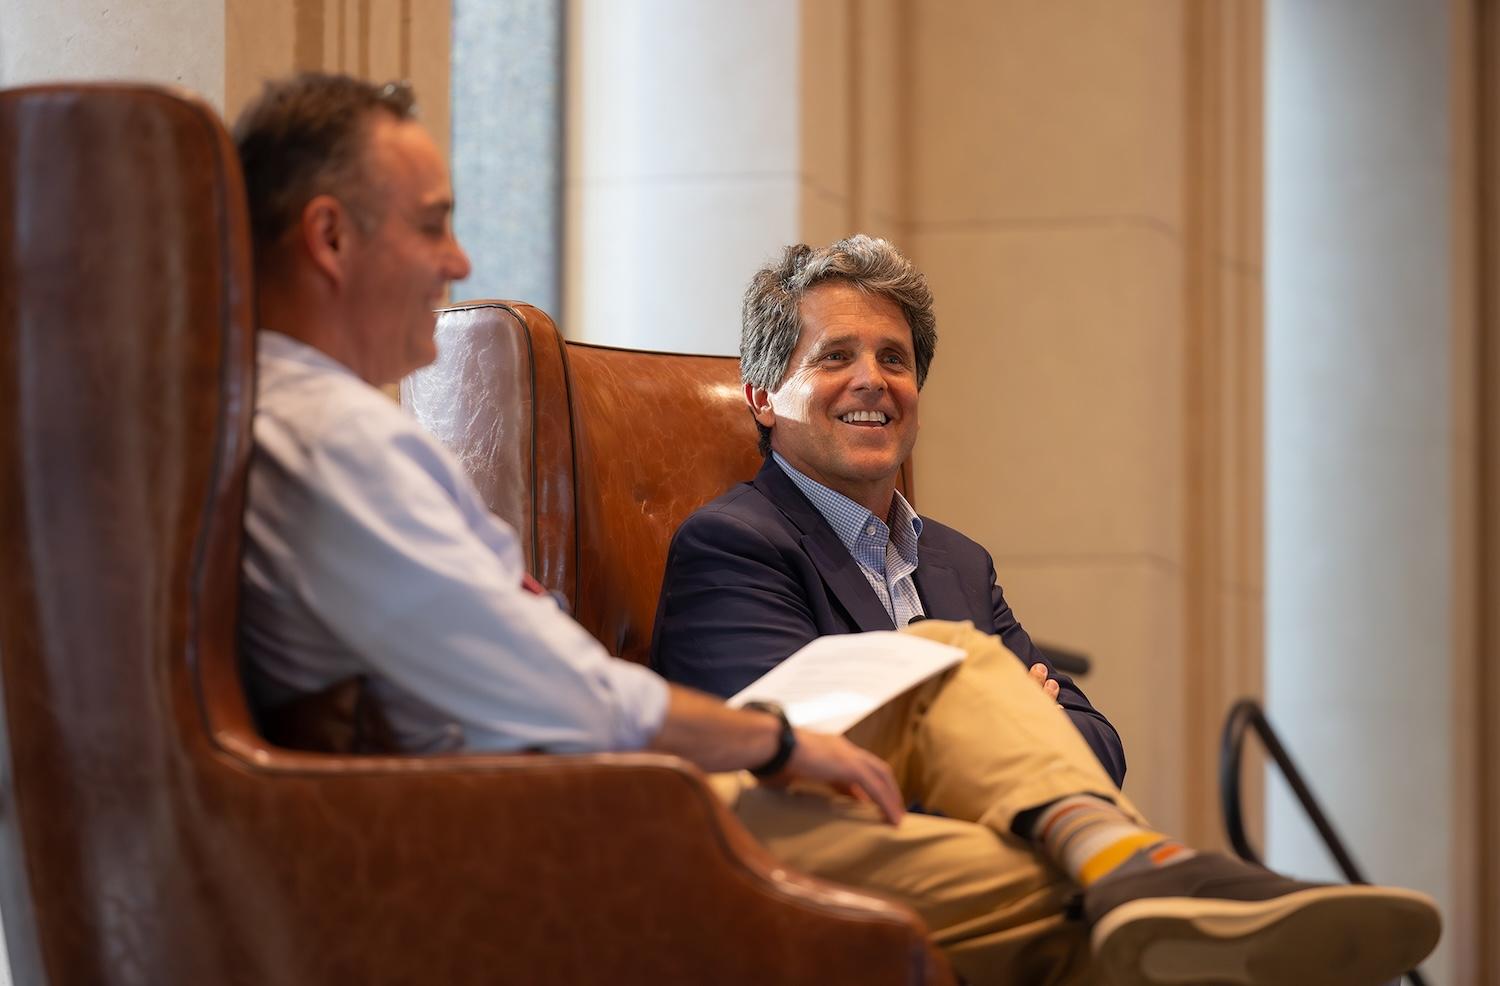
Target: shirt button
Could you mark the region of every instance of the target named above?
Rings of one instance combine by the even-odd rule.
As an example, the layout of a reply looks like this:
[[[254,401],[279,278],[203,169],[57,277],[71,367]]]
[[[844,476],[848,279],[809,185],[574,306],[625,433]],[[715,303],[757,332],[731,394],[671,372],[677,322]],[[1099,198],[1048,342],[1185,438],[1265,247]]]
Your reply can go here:
[[[873,524],[866,527],[865,532],[868,535],[873,535],[876,533],[876,529]]]

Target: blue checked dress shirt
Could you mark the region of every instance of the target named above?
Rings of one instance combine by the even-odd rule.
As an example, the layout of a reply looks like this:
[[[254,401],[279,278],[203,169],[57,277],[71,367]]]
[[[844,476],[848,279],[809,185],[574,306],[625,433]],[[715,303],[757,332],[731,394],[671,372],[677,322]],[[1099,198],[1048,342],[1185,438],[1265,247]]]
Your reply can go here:
[[[913,618],[925,615],[913,578],[918,565],[918,542],[923,522],[899,491],[895,491],[890,516],[891,526],[864,507],[799,472],[777,453],[772,452],[773,459],[826,520],[849,552],[897,628],[906,626]]]

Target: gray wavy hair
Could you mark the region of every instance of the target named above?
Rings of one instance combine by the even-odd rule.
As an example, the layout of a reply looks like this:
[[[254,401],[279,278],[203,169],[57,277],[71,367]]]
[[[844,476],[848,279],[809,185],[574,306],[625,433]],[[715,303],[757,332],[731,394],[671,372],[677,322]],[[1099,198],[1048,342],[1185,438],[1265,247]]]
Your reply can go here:
[[[921,272],[887,240],[858,233],[817,250],[803,243],[787,247],[779,260],[754,274],[743,300],[740,352],[742,383],[773,391],[783,379],[802,329],[801,301],[810,289],[827,281],[842,281],[895,302],[902,309],[912,333],[918,388],[923,387],[935,350],[937,338],[931,293]],[[761,455],[770,455],[771,430],[757,422]]]

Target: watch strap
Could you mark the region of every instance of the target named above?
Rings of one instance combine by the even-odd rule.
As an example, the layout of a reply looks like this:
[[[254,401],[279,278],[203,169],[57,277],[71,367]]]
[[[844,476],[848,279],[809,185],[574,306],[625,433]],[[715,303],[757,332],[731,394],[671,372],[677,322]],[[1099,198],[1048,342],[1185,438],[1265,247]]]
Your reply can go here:
[[[750,770],[753,776],[763,779],[776,775],[783,770],[793,755],[797,742],[795,730],[790,723],[783,708],[779,703],[766,701],[751,701],[745,703],[742,708],[766,713],[774,716],[780,720],[780,729],[776,751],[771,758],[761,765]]]

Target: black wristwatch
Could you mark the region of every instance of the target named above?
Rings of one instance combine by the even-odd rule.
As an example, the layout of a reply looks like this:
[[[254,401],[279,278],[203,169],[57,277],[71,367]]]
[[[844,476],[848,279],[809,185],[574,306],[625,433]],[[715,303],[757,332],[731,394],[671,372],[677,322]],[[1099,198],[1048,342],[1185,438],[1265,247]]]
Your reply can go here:
[[[780,724],[777,749],[770,759],[758,767],[751,769],[752,776],[763,779],[774,776],[783,770],[793,755],[797,742],[796,734],[782,706],[778,703],[766,701],[751,701],[745,703],[741,708],[767,713],[779,718]]]

